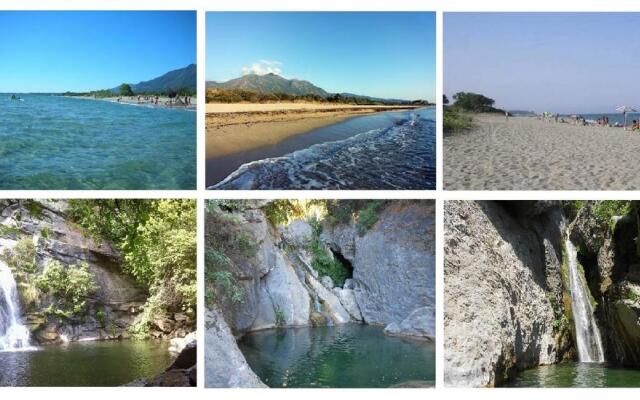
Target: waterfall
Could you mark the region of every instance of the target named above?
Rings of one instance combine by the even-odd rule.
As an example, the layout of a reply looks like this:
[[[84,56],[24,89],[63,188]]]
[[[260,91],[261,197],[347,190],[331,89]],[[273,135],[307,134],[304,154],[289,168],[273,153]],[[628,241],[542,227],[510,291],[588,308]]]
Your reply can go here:
[[[29,331],[20,321],[20,309],[18,303],[18,297],[16,284],[11,271],[5,263],[0,260],[0,351],[8,351],[20,349],[30,348]]]
[[[600,332],[595,320],[592,306],[590,302],[589,291],[584,279],[581,279],[578,267],[577,252],[575,247],[568,237],[566,240],[566,248],[568,260],[570,284],[571,300],[576,335],[577,348],[580,362],[592,363],[595,362],[600,363],[605,361]]]

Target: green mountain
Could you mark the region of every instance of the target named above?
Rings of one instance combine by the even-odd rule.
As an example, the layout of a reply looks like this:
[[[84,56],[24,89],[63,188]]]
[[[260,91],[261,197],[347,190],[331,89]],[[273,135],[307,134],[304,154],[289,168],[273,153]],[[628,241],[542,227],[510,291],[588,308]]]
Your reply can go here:
[[[410,101],[399,99],[386,99],[360,95],[349,93],[330,93],[323,89],[305,80],[287,79],[272,73],[262,75],[250,74],[224,82],[206,81],[206,88],[233,89],[240,89],[252,91],[264,94],[277,94],[282,93],[295,96],[314,95],[327,99],[338,97],[345,97],[359,100],[363,102],[372,103],[395,104],[405,104],[410,103]]]
[[[161,76],[147,81],[143,81],[136,84],[131,84],[131,87],[134,93],[158,93],[170,91],[175,91],[186,88],[195,92],[197,85],[197,68],[195,64],[191,64],[186,67],[168,72]],[[119,86],[111,90],[118,93],[119,90]]]
[[[250,90],[262,93],[283,93],[293,95],[316,95],[325,98],[331,94],[307,81],[294,79],[289,80],[273,73],[264,75],[250,74],[224,82],[207,81],[206,86],[208,88],[239,89]]]

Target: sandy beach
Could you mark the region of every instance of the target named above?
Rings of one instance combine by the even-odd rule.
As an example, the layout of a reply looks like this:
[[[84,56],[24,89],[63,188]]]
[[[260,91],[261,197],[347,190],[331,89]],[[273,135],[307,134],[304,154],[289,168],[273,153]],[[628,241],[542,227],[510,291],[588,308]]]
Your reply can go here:
[[[159,97],[157,106],[150,96],[147,100],[143,95],[139,101],[137,96],[131,97],[103,97],[81,96],[64,96],[71,98],[96,100],[129,105],[164,108],[173,108],[195,110],[197,107],[197,97],[191,97],[191,105],[185,105],[181,103],[175,103],[175,100],[170,99],[167,97]],[[183,96],[180,100],[184,100]]]
[[[491,115],[476,115],[474,119],[476,127],[470,131],[444,138],[444,189],[449,190],[640,190],[640,182],[637,164],[640,154],[640,133],[625,131],[621,128],[594,126],[582,126],[565,123],[544,122],[535,118],[510,118],[507,122],[503,116]]]
[[[412,106],[366,106],[301,103],[271,103],[259,104],[242,103],[238,104],[207,104],[206,127],[206,155],[207,159],[213,158],[258,148],[277,143],[291,136],[304,133],[325,126],[340,122],[352,117],[376,112],[417,108]]]

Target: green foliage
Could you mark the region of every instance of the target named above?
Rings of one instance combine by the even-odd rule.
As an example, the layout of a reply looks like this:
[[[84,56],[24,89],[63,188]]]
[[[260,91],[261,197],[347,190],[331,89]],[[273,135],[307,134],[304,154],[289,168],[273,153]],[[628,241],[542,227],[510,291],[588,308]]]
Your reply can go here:
[[[93,275],[89,272],[87,263],[82,263],[78,265],[65,267],[58,260],[51,260],[46,265],[41,275],[36,278],[36,287],[43,292],[51,295],[54,299],[53,303],[46,312],[49,314],[65,318],[72,318],[83,314],[86,310],[86,299],[97,291],[97,286],[94,281]]]
[[[283,311],[278,305],[274,305],[274,312],[276,320],[276,327],[282,327],[285,325],[286,319],[285,321],[285,316]]]
[[[5,225],[0,225],[0,236],[9,236],[18,235],[20,232],[19,228]]]
[[[45,227],[42,228],[40,232],[41,236],[45,239],[50,239],[52,236],[53,235],[51,230],[50,228],[45,226]]]
[[[635,303],[640,303],[640,294],[636,292],[633,288],[627,287],[625,293],[625,297]]]
[[[349,273],[348,269],[343,265],[341,261],[333,257],[333,255],[321,242],[319,237],[321,232],[321,227],[318,221],[316,220],[310,225],[312,226],[313,234],[311,241],[309,242],[308,249],[312,256],[312,267],[317,271],[320,276],[329,276],[337,286],[343,286],[344,282],[347,278]]]
[[[245,294],[244,289],[235,277],[233,272],[237,270],[236,262],[244,262],[254,256],[257,250],[257,244],[249,231],[245,230],[241,223],[230,213],[236,209],[233,203],[229,209],[229,204],[216,200],[207,202],[206,206],[205,243],[205,297],[207,306],[211,307],[214,303],[219,304],[233,304],[243,302]]]
[[[469,92],[459,92],[453,95],[454,102],[453,107],[460,110],[470,112],[501,112],[503,111],[493,107],[495,101],[492,99],[480,94]]]
[[[104,328],[106,327],[106,321],[107,315],[103,308],[102,309],[97,311],[95,316],[96,320],[100,323],[101,327]]]
[[[134,96],[134,91],[133,93],[131,86],[128,84],[124,83],[119,86],[119,94],[122,96]]]
[[[364,235],[377,221],[379,212],[385,207],[386,201],[382,200],[370,200],[365,207],[358,212],[357,219],[356,227],[358,232],[360,236]]]
[[[553,330],[557,333],[563,330],[571,327],[571,323],[568,317],[566,316],[562,307],[556,300],[553,296],[549,295],[548,298],[554,314]]]
[[[267,205],[264,209],[268,219],[273,226],[289,223],[291,220],[300,218],[304,216],[304,207],[301,206],[299,202],[290,200],[274,200]]]
[[[421,100],[411,101],[385,101],[382,99],[374,99],[366,97],[354,96],[347,96],[340,94],[335,94],[325,97],[315,94],[296,95],[282,92],[274,93],[256,91],[236,88],[232,89],[214,88],[208,88],[206,94],[206,103],[237,103],[241,102],[258,103],[289,102],[302,102],[325,103],[343,104],[364,105],[383,105],[387,104],[398,105],[430,105],[428,101]]]
[[[31,274],[37,272],[36,255],[36,250],[31,237],[26,236],[20,239],[12,250],[6,249],[0,257],[7,265],[11,269],[14,274]],[[20,278],[16,276],[16,280],[20,280]]]
[[[205,271],[205,279],[210,283],[222,289],[222,290],[233,303],[240,303],[243,301],[245,293],[243,288],[229,271]]]
[[[474,126],[473,119],[471,116],[454,108],[447,108],[444,110],[443,125],[443,129],[444,133],[456,133],[471,129]]]
[[[196,268],[196,201],[189,199],[151,200],[129,199],[109,199],[103,200],[82,199],[70,201],[69,215],[96,239],[104,238],[112,242],[122,254],[124,259],[123,270],[135,278],[138,283],[150,293],[140,325],[133,330],[144,335],[148,328],[141,326],[150,322],[157,313],[168,311],[183,311],[194,314],[197,299]]]
[[[592,213],[596,220],[601,225],[608,225],[612,230],[615,224],[612,219],[615,216],[623,216],[627,214],[631,211],[631,201],[605,200],[607,201],[596,201],[592,208]]]
[[[27,200],[25,205],[24,205],[27,210],[31,216],[35,218],[40,219],[43,217],[42,205],[39,203],[33,200]]]

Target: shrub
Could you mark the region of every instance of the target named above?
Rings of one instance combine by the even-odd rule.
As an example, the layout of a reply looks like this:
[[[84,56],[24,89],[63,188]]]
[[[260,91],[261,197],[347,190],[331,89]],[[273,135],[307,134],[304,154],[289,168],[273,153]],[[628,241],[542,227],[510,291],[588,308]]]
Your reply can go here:
[[[31,237],[26,236],[19,240],[16,245],[12,250],[6,250],[2,256],[2,258],[10,269],[17,275],[35,273],[37,269],[36,258],[36,249]],[[21,276],[16,279],[20,280]]]
[[[381,200],[371,200],[364,208],[358,212],[356,227],[360,236],[364,235],[378,220],[378,215],[386,203],[385,201]]]
[[[457,133],[462,131],[471,129],[474,126],[472,117],[467,114],[460,112],[455,109],[451,108],[444,109],[443,125],[443,129],[444,133]]]
[[[87,263],[66,267],[56,260],[51,260],[46,265],[41,275],[36,278],[36,287],[43,292],[52,296],[54,300],[47,313],[66,318],[71,318],[83,314],[86,310],[86,299],[97,291],[98,288],[94,281],[93,275],[89,272]]]
[[[317,271],[320,276],[329,276],[337,286],[343,286],[344,282],[348,276],[348,269],[343,265],[341,261],[333,257],[333,255],[320,243],[318,238],[314,238],[310,244],[310,251],[312,255],[312,267]]]

